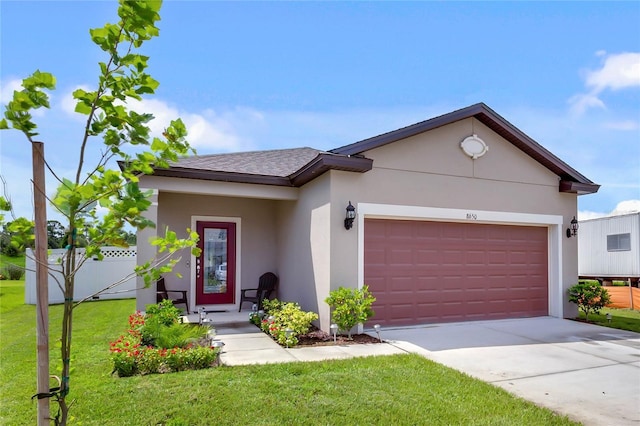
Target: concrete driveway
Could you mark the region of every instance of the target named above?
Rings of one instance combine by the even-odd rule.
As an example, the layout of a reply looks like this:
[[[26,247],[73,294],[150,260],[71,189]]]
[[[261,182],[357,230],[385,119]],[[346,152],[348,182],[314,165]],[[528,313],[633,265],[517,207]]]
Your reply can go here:
[[[640,425],[640,334],[549,317],[420,326],[407,328],[382,329],[381,338],[391,340],[404,349],[422,354],[428,358],[500,387],[516,395],[588,425]]]

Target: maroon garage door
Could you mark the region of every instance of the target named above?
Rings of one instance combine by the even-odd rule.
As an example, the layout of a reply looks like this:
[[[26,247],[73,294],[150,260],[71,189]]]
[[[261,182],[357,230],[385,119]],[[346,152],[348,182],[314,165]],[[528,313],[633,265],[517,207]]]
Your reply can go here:
[[[372,321],[388,326],[399,325],[528,317],[548,315],[547,228],[541,227],[367,219],[365,225],[364,281],[377,299],[374,305],[376,315]]]

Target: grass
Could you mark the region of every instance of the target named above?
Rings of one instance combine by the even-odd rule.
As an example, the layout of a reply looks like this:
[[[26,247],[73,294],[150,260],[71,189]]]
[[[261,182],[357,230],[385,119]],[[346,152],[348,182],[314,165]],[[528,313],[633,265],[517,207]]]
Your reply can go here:
[[[640,311],[637,311],[629,309],[603,308],[599,314],[590,313],[589,318],[589,322],[602,326],[619,329],[632,331],[640,333]],[[579,313],[579,319],[585,320],[585,314],[582,312]],[[611,322],[607,321],[606,314],[611,313]]]
[[[23,267],[25,266],[25,256],[24,254],[14,257],[10,257],[0,253],[0,264],[3,268],[6,264],[10,263]]]
[[[133,300],[89,302],[78,307],[75,316],[74,355],[70,398],[77,400],[70,411],[79,425],[226,425],[247,424],[270,425],[288,424],[357,425],[371,424],[488,425],[575,425],[570,420],[511,395],[501,389],[477,380],[416,355],[401,355],[320,362],[231,367],[120,379],[112,376],[107,344],[126,329],[128,315],[135,309]],[[36,404],[29,399],[35,391],[35,307],[23,305],[23,281],[1,281],[0,286],[0,396],[2,404],[0,425],[35,424]],[[60,306],[51,306],[51,343],[55,340],[61,313]],[[58,354],[52,350],[52,366]]]

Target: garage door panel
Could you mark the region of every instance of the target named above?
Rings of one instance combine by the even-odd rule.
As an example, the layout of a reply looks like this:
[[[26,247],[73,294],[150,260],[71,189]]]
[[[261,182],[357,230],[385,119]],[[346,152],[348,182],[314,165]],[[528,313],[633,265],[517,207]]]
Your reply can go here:
[[[440,254],[437,249],[423,249],[419,247],[415,250],[416,256],[415,260],[416,262],[416,266],[424,267],[427,268],[439,265],[441,263],[441,259]]]
[[[487,251],[487,266],[496,265],[502,266],[508,263],[509,257],[509,252],[502,250],[498,251]]]
[[[486,259],[487,259],[485,251],[476,249],[470,249],[465,254],[465,265],[469,267],[473,266],[480,267],[486,265]]]
[[[458,223],[376,220],[366,219],[365,224],[365,282],[378,300],[374,305],[376,315],[373,321],[388,325],[402,325],[429,322],[443,322],[548,315],[547,228]]]
[[[367,258],[370,266],[378,266],[385,267],[386,263],[385,254],[385,249],[381,248],[379,249],[370,249],[366,250],[365,255]]]
[[[404,248],[406,249],[395,249],[388,252],[388,264],[395,266],[403,266],[401,265],[412,266],[414,263],[413,257],[413,253],[411,250]]]

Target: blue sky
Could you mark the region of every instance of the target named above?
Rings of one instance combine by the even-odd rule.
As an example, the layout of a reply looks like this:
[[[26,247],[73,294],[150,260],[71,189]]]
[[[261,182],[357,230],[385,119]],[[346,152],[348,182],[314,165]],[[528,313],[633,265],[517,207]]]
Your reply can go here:
[[[155,130],[160,130],[170,119],[181,116],[190,129],[190,140],[200,154],[308,146],[320,149],[331,149],[482,101],[593,181],[602,185],[599,193],[578,198],[581,219],[640,208],[640,2],[259,2],[167,1],[161,10],[160,37],[143,46],[143,53],[151,56],[149,73],[161,83],[156,94],[137,107],[156,114]],[[88,30],[116,20],[115,1],[0,1],[0,103],[5,104],[22,79],[37,69],[54,73],[59,82],[52,96],[52,108],[36,116],[49,163],[61,174],[70,173],[76,163],[83,118],[72,113],[71,91],[80,86],[94,87],[102,52],[90,42]],[[31,146],[16,132],[0,131],[0,170],[17,214],[31,217]]]

